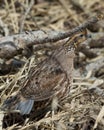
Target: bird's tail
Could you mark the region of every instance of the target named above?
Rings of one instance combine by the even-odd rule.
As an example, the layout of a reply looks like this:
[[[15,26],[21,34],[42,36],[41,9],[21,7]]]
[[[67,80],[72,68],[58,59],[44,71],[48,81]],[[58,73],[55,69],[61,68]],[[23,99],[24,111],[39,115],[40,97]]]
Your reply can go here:
[[[8,111],[8,110],[12,112],[12,110],[19,110],[21,114],[21,115],[28,114],[30,113],[34,103],[34,100],[29,99],[21,100],[20,96],[19,95],[15,95],[15,96],[10,97],[5,100],[3,104],[0,108],[0,109],[4,111]]]
[[[18,103],[17,104],[15,108],[15,110],[19,110],[22,115],[29,114],[31,112],[34,102],[34,100],[24,100],[26,101],[21,101]]]

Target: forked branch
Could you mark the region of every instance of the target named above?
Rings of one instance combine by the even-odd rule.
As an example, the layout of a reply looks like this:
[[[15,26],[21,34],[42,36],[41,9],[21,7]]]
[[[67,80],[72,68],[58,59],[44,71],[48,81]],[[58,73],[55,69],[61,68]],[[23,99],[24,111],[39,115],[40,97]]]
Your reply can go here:
[[[0,58],[7,59],[14,57],[16,55],[21,54],[22,50],[34,45],[47,43],[50,42],[54,42],[64,39],[68,37],[70,37],[77,33],[79,31],[88,27],[89,25],[94,24],[100,20],[104,18],[103,17],[102,15],[98,16],[93,17],[81,25],[78,26],[71,30],[67,32],[49,31],[45,32],[41,30],[36,31],[26,32],[25,33],[11,36],[5,37],[0,38]]]

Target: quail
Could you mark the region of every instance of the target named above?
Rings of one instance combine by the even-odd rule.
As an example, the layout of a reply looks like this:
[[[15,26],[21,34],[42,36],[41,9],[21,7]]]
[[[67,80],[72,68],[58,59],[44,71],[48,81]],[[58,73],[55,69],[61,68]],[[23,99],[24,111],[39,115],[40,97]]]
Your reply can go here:
[[[75,52],[74,53],[75,47],[75,46],[82,42],[86,40],[88,36],[86,29],[83,29],[78,32],[68,39],[70,40],[64,44],[53,52],[52,55],[48,56],[45,60],[41,62],[34,67],[30,69],[27,79],[24,81],[24,85],[22,85],[20,89],[17,93],[16,95],[8,97],[4,102],[1,108],[5,111],[10,110],[19,110],[21,114],[22,115],[29,114],[31,111],[34,105],[35,108],[34,109],[36,112],[42,110],[44,109],[42,108],[46,108],[51,104],[54,97],[57,97],[59,103],[66,97],[67,97],[70,91],[70,88],[73,81],[73,63]]]

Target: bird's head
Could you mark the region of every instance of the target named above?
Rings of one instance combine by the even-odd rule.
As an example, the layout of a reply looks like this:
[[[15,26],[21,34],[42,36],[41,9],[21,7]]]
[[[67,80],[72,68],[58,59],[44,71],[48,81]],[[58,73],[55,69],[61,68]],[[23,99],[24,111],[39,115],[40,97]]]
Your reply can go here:
[[[77,46],[81,43],[82,43],[87,40],[87,39],[91,37],[92,36],[87,33],[87,29],[82,29],[80,30],[76,33],[72,35],[74,36],[71,36],[65,45],[65,46],[69,46],[71,48],[77,48]]]

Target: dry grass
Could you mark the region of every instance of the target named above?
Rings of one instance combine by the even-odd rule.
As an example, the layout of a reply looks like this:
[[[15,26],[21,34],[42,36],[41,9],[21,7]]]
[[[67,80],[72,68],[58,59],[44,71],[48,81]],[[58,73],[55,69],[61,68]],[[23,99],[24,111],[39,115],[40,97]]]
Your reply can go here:
[[[103,117],[104,113],[103,107],[104,101],[104,71],[102,77],[98,76],[97,78],[93,73],[94,69],[100,65],[96,62],[100,62],[102,67],[104,65],[104,47],[97,50],[95,48],[95,52],[99,53],[99,57],[92,59],[88,59],[81,54],[81,58],[85,57],[85,64],[86,72],[80,67],[76,69],[74,77],[75,81],[71,89],[69,96],[63,106],[60,106],[61,110],[51,115],[51,113],[47,113],[46,116],[38,121],[29,121],[29,119],[26,119],[23,125],[14,124],[7,129],[10,130],[16,130],[14,129],[26,130],[38,129],[47,130],[92,130],[96,121],[96,124],[97,130],[103,130],[104,126],[104,121]],[[41,2],[37,4],[33,4],[32,0],[30,4],[28,0],[0,0],[1,4],[0,11],[0,20],[2,24],[0,24],[0,32],[4,34],[4,36],[13,34],[18,33],[25,30],[34,30],[41,29],[48,30],[46,29],[61,30],[65,30],[70,29],[87,20],[87,18],[94,15],[98,12],[104,11],[104,4],[103,0],[92,0],[94,1],[88,0],[63,0],[51,1],[51,2],[43,0],[38,0]],[[0,76],[0,89],[1,105],[5,98],[12,94],[16,93],[20,88],[30,69],[36,64],[37,58],[36,56],[33,56],[28,60],[24,58],[22,60],[27,61],[24,67],[20,69],[18,73],[11,75]],[[103,31],[103,27],[99,27],[101,28],[96,31],[99,33],[99,31]],[[1,122],[0,126],[3,123]],[[103,42],[102,44],[104,44],[104,40]]]

